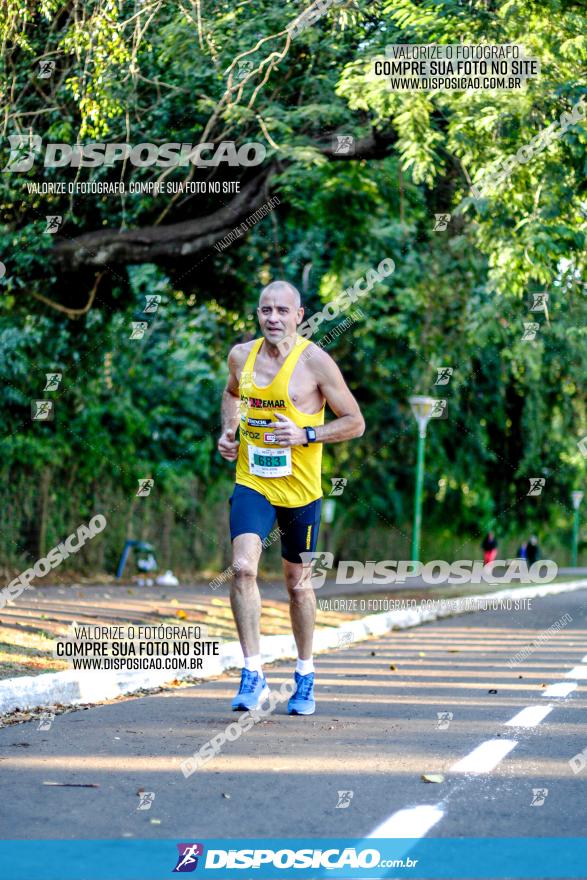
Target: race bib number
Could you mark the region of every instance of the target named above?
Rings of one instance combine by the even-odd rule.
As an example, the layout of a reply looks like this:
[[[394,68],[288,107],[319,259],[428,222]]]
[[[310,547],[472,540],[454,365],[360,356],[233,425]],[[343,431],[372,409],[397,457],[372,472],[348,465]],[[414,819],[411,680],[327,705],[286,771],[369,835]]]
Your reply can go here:
[[[251,474],[265,478],[288,476],[292,474],[291,455],[291,447],[281,448],[267,448],[248,445],[249,466],[249,470]]]

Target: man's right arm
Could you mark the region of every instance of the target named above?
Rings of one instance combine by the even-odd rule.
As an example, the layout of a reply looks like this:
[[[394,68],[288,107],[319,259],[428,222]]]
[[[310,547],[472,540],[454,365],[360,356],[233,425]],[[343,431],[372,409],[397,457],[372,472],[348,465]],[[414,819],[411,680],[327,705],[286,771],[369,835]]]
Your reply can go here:
[[[235,346],[230,352],[228,358],[228,367],[229,373],[226,387],[223,392],[221,408],[221,415],[222,433],[218,442],[218,449],[223,458],[229,461],[235,461],[238,455],[239,442],[235,439],[240,417],[240,405],[238,373],[242,367],[241,346]]]

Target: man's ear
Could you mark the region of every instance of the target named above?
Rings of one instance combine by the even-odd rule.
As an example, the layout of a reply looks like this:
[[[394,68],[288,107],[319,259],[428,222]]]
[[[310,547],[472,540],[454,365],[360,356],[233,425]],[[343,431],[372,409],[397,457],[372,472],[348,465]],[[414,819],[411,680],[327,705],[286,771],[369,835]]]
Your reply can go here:
[[[297,321],[296,322],[298,327],[301,323],[302,323],[305,311],[304,307],[302,306],[298,309],[297,317]]]

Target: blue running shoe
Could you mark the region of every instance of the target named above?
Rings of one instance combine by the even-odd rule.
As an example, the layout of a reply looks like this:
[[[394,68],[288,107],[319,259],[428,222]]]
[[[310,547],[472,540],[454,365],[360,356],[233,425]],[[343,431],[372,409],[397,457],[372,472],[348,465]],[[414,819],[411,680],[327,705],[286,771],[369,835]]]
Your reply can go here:
[[[268,697],[270,692],[264,676],[258,672],[249,670],[243,667],[242,671],[239,691],[232,702],[232,711],[245,711],[258,708]]]
[[[288,705],[288,713],[294,715],[312,715],[315,711],[314,688],[314,672],[303,676],[296,671],[294,676],[297,687],[296,691],[289,700]]]

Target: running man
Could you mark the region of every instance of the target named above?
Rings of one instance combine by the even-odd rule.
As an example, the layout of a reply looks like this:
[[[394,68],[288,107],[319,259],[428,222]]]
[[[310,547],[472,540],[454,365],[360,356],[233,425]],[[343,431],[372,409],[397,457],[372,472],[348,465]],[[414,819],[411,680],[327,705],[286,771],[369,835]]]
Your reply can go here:
[[[311,715],[315,710],[312,647],[316,605],[315,595],[310,579],[312,566],[303,564],[300,552],[316,550],[322,500],[321,477],[322,444],[361,437],[366,426],[358,405],[333,359],[322,349],[296,333],[305,313],[297,289],[285,281],[274,281],[262,290],[257,313],[262,336],[251,342],[234,346],[228,357],[229,377],[222,399],[222,432],[217,446],[220,453],[227,461],[236,461],[236,484],[229,503],[234,575],[230,598],[244,659],[239,691],[232,703],[233,710],[247,710],[258,707],[270,694],[262,670],[260,650],[260,622],[261,600],[257,582],[257,570],[263,544],[276,520],[281,534],[281,550],[285,582],[289,594],[291,623],[298,654],[295,676],[296,689],[288,703],[289,714]],[[324,425],[325,402],[337,417]]]

